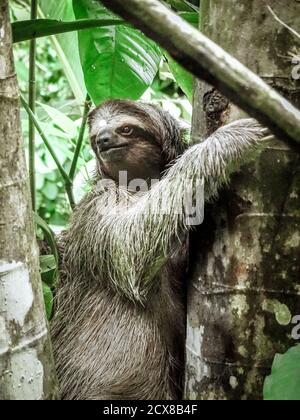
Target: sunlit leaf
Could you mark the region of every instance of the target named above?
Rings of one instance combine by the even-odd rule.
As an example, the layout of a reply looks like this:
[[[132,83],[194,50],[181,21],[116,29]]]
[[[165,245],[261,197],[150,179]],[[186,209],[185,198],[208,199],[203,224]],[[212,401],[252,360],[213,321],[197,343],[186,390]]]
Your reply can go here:
[[[78,36],[80,54],[86,85],[90,95],[96,104],[97,104],[108,98],[121,98],[138,99],[152,83],[157,72],[161,57],[160,48],[139,31],[130,27],[124,26],[112,26],[110,27],[93,29],[80,32]],[[116,17],[97,2],[86,0],[73,0],[74,11],[77,19],[112,19]]]
[[[44,104],[40,104],[40,106],[44,109],[51,119],[55,125],[59,127],[62,131],[69,135],[71,138],[75,138],[77,135],[78,130],[77,129],[76,124],[68,117],[64,114],[58,110],[50,106]]]
[[[83,74],[80,62],[78,47],[78,37],[77,32],[68,33],[52,36],[51,39],[62,64],[64,71],[74,95],[79,103],[83,103],[86,96],[86,91]],[[74,21],[75,19],[72,4],[72,0],[58,0],[54,1],[44,0],[39,0],[39,17],[49,19],[53,19],[67,21]]]
[[[45,176],[42,174],[40,173],[36,175],[36,187],[38,190],[42,189],[45,181]]]
[[[57,197],[58,193],[58,188],[56,184],[51,182],[49,182],[47,181],[44,186],[43,191],[42,191],[45,196],[50,200],[54,200]]]

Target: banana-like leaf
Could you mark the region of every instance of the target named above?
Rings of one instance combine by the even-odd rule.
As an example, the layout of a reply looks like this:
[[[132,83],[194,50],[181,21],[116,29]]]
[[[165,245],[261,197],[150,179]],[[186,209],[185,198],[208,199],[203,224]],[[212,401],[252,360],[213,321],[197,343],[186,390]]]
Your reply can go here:
[[[54,47],[62,64],[63,69],[75,97],[79,104],[83,104],[86,97],[86,91],[83,74],[81,66],[78,48],[78,36],[76,31],[58,35],[53,35],[51,39]],[[52,19],[64,21],[74,21],[75,19],[72,4],[72,0],[58,0],[54,1],[44,0],[39,0],[39,9],[38,7],[39,17],[46,19]]]
[[[158,69],[162,56],[160,49],[156,44],[139,31],[130,27],[121,25],[117,26],[105,27],[83,31],[78,34],[80,55],[87,89],[93,101],[97,104],[108,98],[119,98],[138,99],[152,83]],[[99,2],[87,0],[73,0],[74,13],[77,19],[115,19],[115,15],[110,12]]]
[[[17,21],[12,23],[13,37],[13,42],[16,43],[33,39],[52,35],[56,35],[64,33],[98,27],[102,27],[114,25],[123,24],[124,26],[124,22],[118,19],[103,20],[91,19],[73,21],[67,22],[63,22],[58,20],[52,19],[36,19],[38,20]]]

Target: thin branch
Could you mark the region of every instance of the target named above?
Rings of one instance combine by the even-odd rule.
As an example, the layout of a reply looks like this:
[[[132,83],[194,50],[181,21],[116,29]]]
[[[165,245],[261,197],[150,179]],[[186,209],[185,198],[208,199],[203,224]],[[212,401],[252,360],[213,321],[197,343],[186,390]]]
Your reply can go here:
[[[299,39],[300,39],[300,34],[284,22],[279,18],[270,6],[267,6],[268,9],[275,19],[278,22],[283,26],[286,28],[294,35]]]
[[[34,23],[32,20],[12,22],[13,36],[13,42],[16,43],[47,36],[70,32],[99,27],[103,27],[119,25],[129,25],[125,22],[118,19],[84,19],[75,21],[65,22],[47,19],[38,19]]]
[[[89,111],[91,106],[91,102],[88,94],[87,96],[84,107],[83,116],[82,122],[78,139],[76,145],[75,151],[70,170],[69,175],[70,180],[73,181],[74,179],[76,169],[84,137],[87,122]]]
[[[199,8],[188,1],[187,0],[183,0],[183,3],[187,5],[189,7],[195,12],[199,12]]]
[[[197,77],[216,87],[234,103],[264,124],[291,146],[300,152],[300,111],[276,91],[266,84],[263,80],[216,44],[205,36],[176,14],[157,0],[101,0],[104,5],[132,23],[161,45],[185,68]]]
[[[181,11],[193,12],[194,11],[199,12],[199,8],[188,1],[186,0],[166,0],[164,1],[176,10]]]
[[[33,123],[31,119],[29,119],[29,146],[28,150],[29,170],[29,175],[31,195],[32,207],[33,211],[36,211],[36,184],[35,161],[35,128]],[[29,63],[29,106],[33,114],[35,114],[36,106],[36,40],[30,40]],[[38,0],[31,0],[31,20],[34,21],[37,19],[37,14]]]
[[[73,210],[75,206],[75,202],[73,194],[72,186],[72,182],[67,173],[62,166],[55,152],[47,138],[44,133],[40,125],[35,116],[32,112],[28,104],[25,100],[21,94],[20,100],[22,104],[28,115],[30,119],[33,123],[36,129],[40,135],[46,147],[54,161],[56,165],[58,170],[64,181],[65,188],[70,204],[70,205]]]

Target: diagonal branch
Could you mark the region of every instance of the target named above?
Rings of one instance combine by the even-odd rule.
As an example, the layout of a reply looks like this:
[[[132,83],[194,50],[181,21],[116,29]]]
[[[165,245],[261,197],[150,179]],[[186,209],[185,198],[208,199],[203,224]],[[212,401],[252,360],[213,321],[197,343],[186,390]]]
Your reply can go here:
[[[300,34],[284,22],[279,18],[270,6],[268,6],[268,9],[276,21],[278,22],[287,29],[295,36],[299,39],[300,39]]]
[[[300,151],[300,111],[276,91],[266,84],[263,80],[213,42],[198,31],[172,11],[157,0],[101,0],[104,5],[132,23],[161,45],[184,67],[197,77],[206,81],[216,87],[234,103],[264,124],[291,146]]]

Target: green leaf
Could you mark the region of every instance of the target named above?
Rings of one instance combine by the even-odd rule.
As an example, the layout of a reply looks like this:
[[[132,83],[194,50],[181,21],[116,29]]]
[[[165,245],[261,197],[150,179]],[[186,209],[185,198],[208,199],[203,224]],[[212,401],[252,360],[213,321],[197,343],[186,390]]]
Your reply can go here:
[[[139,31],[130,27],[124,26],[110,26],[112,27],[99,28],[92,30],[81,31],[78,36],[81,61],[87,89],[93,101],[97,104],[109,98],[118,98],[139,99],[142,95],[152,83],[157,72],[162,56],[159,47]],[[116,17],[100,4],[89,0],[74,0],[73,5],[75,14],[78,19],[113,19]]]
[[[57,276],[57,264],[54,255],[44,255],[40,256],[40,266],[42,281],[50,287],[54,287],[56,282]]]
[[[54,233],[52,231],[45,221],[41,218],[38,214],[34,213],[35,219],[35,221],[38,227],[41,228],[45,236],[46,241],[50,248],[55,258],[56,263],[58,266],[59,259],[58,250]]]
[[[37,19],[35,20],[18,21],[12,23],[13,37],[13,42],[16,43],[28,40],[42,37],[52,35],[56,35],[68,32],[76,31],[91,28],[115,25],[122,23],[123,24],[125,23],[119,19],[109,20],[94,20],[90,19],[65,22],[53,19]]]
[[[55,171],[53,172],[47,173],[45,176],[46,179],[53,182],[56,182],[57,178],[57,175]]]
[[[271,375],[266,378],[264,386],[264,400],[300,400],[300,345],[297,345],[289,350],[285,355],[276,355],[274,361]]]
[[[77,32],[73,32],[52,36],[51,39],[54,47],[62,64],[64,72],[67,78],[74,95],[79,104],[84,103],[86,95],[86,91],[83,74],[81,66],[78,48],[78,37]],[[39,0],[39,17],[43,18],[67,21],[74,21],[75,19],[72,4],[72,0],[57,0],[53,1],[47,0]]]
[[[45,164],[39,155],[37,155],[36,158],[36,171],[40,174],[45,174],[49,172],[49,169]]]
[[[42,284],[43,288],[43,292],[45,305],[47,318],[49,320],[51,319],[53,308],[53,294],[50,287],[46,284],[43,282]]]
[[[194,79],[193,75],[186,70],[178,63],[167,53],[164,55],[166,55],[168,63],[170,70],[174,77],[177,83],[187,97],[191,104],[193,102],[194,80]]]
[[[54,255],[43,255],[41,256],[40,257],[40,264],[41,272],[44,273],[50,271],[48,270],[53,270],[57,268],[57,264]]]
[[[39,191],[40,190],[43,188],[45,180],[45,176],[43,174],[39,173],[37,173],[36,176],[36,187]]]
[[[19,80],[23,82],[28,83],[28,68],[24,62],[19,60],[15,60],[14,63],[17,71],[18,79]]]
[[[49,200],[55,200],[58,194],[58,189],[57,185],[51,182],[47,181],[45,184],[45,185],[42,192]]]
[[[179,16],[195,27],[197,30],[199,27],[199,12],[178,12]]]
[[[50,106],[43,104],[39,104],[46,112],[49,116],[55,125],[58,127],[69,136],[72,138],[76,138],[77,136],[78,130],[76,125],[75,122],[68,117],[64,114],[56,109]]]
[[[70,135],[63,131],[55,127],[55,121],[53,121],[53,124],[49,124],[49,122],[44,123],[44,122],[39,121],[41,127],[45,135],[54,137],[59,138],[70,140]]]
[[[193,102],[194,80],[193,75],[186,70],[175,60],[167,53],[165,53],[167,58],[170,70],[174,77],[176,81],[191,103]],[[182,12],[178,14],[184,19],[197,28],[199,27],[199,13],[193,12]]]

